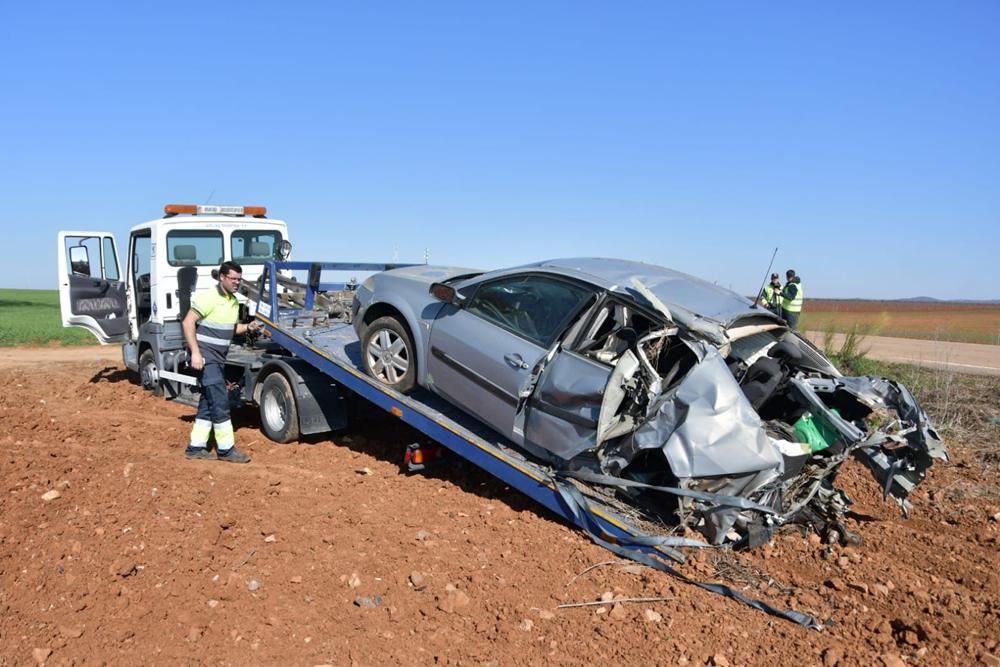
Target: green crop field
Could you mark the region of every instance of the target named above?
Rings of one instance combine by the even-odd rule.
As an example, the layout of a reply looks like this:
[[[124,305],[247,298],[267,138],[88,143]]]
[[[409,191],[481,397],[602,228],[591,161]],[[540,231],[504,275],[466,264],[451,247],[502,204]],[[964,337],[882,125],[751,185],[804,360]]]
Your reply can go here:
[[[62,328],[61,321],[58,290],[0,289],[0,346],[29,345],[92,345],[98,343],[94,336],[80,328]]]

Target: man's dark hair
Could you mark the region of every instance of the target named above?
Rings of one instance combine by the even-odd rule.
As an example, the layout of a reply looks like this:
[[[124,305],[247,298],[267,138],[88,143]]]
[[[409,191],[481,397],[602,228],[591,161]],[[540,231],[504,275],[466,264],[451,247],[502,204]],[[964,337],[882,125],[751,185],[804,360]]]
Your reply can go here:
[[[219,270],[219,275],[228,275],[229,273],[236,272],[242,274],[243,270],[241,266],[237,263],[233,261],[225,261],[220,265]]]
[[[791,278],[796,276],[796,274],[795,270],[791,269],[790,269],[786,271],[786,278]]]

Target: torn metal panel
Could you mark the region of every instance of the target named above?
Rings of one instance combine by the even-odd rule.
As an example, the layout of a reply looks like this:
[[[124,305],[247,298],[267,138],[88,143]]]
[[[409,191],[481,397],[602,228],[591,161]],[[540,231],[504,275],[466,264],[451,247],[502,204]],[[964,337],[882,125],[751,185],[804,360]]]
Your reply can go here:
[[[870,376],[838,378],[838,384],[845,390],[862,400],[878,399],[884,407],[895,410],[901,420],[915,425],[917,430],[906,436],[907,441],[914,450],[924,452],[931,458],[948,461],[948,454],[943,441],[932,426],[928,417],[911,393],[905,386],[889,379]]]
[[[704,359],[681,381],[674,393],[661,397],[649,409],[646,422],[608,454],[608,458],[631,461],[639,450],[658,448],[662,450],[673,474],[679,478],[722,476],[730,477],[763,470],[781,471],[782,457],[763,430],[760,418],[754,411],[721,356],[709,347]]]
[[[544,368],[527,404],[524,432],[526,442],[546,450],[566,461],[595,446],[598,426],[598,420],[610,371],[606,366],[574,353],[559,351]]]

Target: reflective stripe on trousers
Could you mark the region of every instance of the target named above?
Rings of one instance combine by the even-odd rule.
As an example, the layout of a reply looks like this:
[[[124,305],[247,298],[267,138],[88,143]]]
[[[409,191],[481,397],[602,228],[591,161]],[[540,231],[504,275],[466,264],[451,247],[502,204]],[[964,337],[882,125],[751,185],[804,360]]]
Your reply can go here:
[[[196,419],[191,431],[190,442],[190,447],[202,448],[206,447],[212,428],[212,422],[207,420],[200,419]]]
[[[201,448],[207,447],[209,437],[214,429],[216,449],[221,452],[227,451],[235,445],[235,434],[231,420],[215,423],[200,419],[196,419],[191,431],[190,442],[190,447]]]
[[[214,433],[216,442],[217,451],[222,452],[227,451],[233,447],[235,443],[235,436],[233,426],[231,420],[213,424]]]

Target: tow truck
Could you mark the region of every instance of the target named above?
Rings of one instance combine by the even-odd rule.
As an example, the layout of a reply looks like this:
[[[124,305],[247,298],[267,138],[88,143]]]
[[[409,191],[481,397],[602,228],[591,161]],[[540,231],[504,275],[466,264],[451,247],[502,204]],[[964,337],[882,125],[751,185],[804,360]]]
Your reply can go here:
[[[113,234],[105,231],[63,231],[58,234],[58,278],[62,324],[85,328],[103,344],[120,344],[124,366],[135,373],[141,386],[152,394],[193,406],[198,404],[198,380],[188,367],[181,323],[196,292],[216,287],[213,273],[223,261],[233,260],[243,267],[243,285],[239,294],[244,321],[252,317],[257,307],[256,288],[268,260],[287,259],[291,251],[286,222],[268,217],[266,207],[167,204],[162,217],[136,225],[129,231],[122,272],[118,244]],[[232,344],[225,369],[233,405],[248,402],[259,406],[264,434],[278,442],[289,442],[304,434],[324,433],[346,427],[348,417],[340,385],[307,363],[269,340],[241,337]],[[302,290],[288,274],[276,275],[278,301],[290,307]],[[344,264],[344,271],[380,271],[390,265]],[[331,308],[336,305],[329,297],[321,296]]]
[[[233,341],[227,362],[231,401],[257,403],[263,431],[278,443],[294,441],[301,435],[328,432],[347,426],[346,396],[357,396],[412,426],[421,436],[407,448],[406,459],[416,471],[443,447],[547,507],[608,550],[664,572],[696,586],[812,629],[822,625],[809,614],[776,608],[725,585],[693,581],[674,567],[686,558],[680,547],[711,548],[704,542],[675,535],[623,499],[616,489],[563,474],[525,452],[496,432],[424,389],[406,396],[375,381],[362,369],[360,343],[351,324],[350,293],[357,283],[323,280],[331,274],[382,271],[405,264],[287,261],[291,248],[285,222],[267,218],[264,207],[167,205],[162,218],[138,225],[130,230],[125,274],[120,271],[115,239],[109,232],[71,231],[59,232],[59,283],[63,326],[80,326],[92,332],[102,344],[122,344],[124,366],[137,373],[144,389],[192,405],[198,393],[197,379],[187,370],[180,323],[195,291],[215,287],[211,271],[226,259],[242,264],[246,318],[255,317],[265,325],[262,337]],[[305,273],[305,282],[293,277]]]

